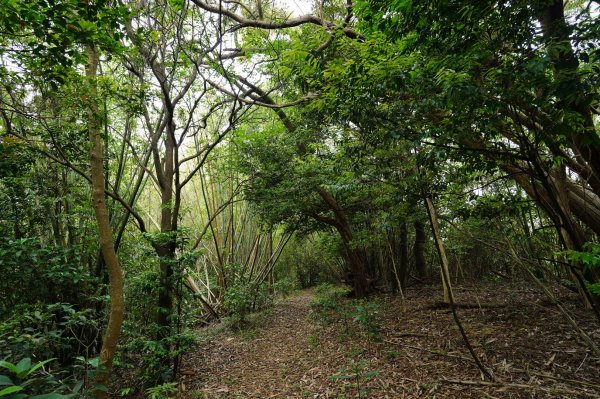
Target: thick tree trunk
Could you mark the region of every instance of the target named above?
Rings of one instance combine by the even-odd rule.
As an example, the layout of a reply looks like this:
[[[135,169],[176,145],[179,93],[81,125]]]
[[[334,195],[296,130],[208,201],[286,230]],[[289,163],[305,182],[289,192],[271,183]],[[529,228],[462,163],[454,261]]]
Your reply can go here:
[[[565,105],[581,117],[581,129],[574,129],[569,135],[574,151],[586,161],[596,178],[600,178],[600,153],[594,121],[590,105],[585,95],[581,91],[581,81],[578,61],[571,45],[571,29],[565,18],[564,0],[555,0],[540,3],[541,7],[538,11],[538,18],[548,50],[549,57],[552,62],[555,84],[560,89],[555,91]]]
[[[354,291],[354,295],[358,298],[363,298],[369,293],[369,285],[364,263],[359,250],[356,249],[353,245],[353,235],[348,224],[341,223],[338,219],[335,226],[341,238],[345,257],[350,270],[351,280]]]
[[[109,318],[100,354],[100,360],[101,368],[96,375],[96,382],[106,388],[110,380],[110,375],[123,320],[124,312],[123,277],[122,270],[114,248],[104,190],[105,186],[102,143],[100,128],[101,124],[97,102],[96,76],[99,58],[94,48],[87,48],[88,62],[86,72],[89,88],[87,100],[88,127],[89,133],[91,170],[92,200],[98,226],[102,255],[106,264],[109,278],[109,287],[110,301]],[[98,388],[93,395],[98,399],[108,397],[107,391]]]
[[[573,201],[573,196],[577,197],[576,193],[580,186],[570,182],[564,173],[560,173],[555,170],[550,171],[545,177],[545,181],[540,181],[532,177],[522,165],[505,164],[504,168],[511,174],[513,178],[551,219],[554,224],[563,247],[568,250],[582,251],[587,238],[583,230],[573,217],[572,214],[584,213],[591,218],[596,212],[595,205],[591,200],[597,198],[591,191],[585,201],[578,202]],[[584,278],[591,282],[599,281],[596,270],[585,269],[580,265],[570,264],[569,270],[578,286],[582,301],[586,307],[592,307],[598,319],[600,320],[600,301],[590,293],[586,286]],[[590,227],[596,226],[594,222]]]
[[[170,318],[173,308],[173,286],[172,282],[173,276],[173,269],[172,264],[174,259],[173,252],[171,249],[169,244],[165,245],[159,245],[156,252],[160,259],[159,264],[159,269],[160,273],[159,280],[159,287],[157,307],[157,318],[156,318],[159,329],[157,337],[159,340],[168,336],[170,331]]]
[[[360,251],[354,247],[352,242],[354,238],[350,224],[346,214],[331,193],[322,187],[317,185],[316,191],[333,212],[335,220],[333,225],[337,230],[340,235],[349,267],[352,274],[352,281],[355,295],[358,299],[366,296],[369,290],[369,284],[366,269]]]
[[[175,261],[176,243],[175,237],[177,226],[176,227],[175,202],[173,197],[174,189],[175,166],[174,155],[175,149],[174,132],[175,128],[172,119],[172,115],[168,115],[169,120],[165,141],[165,145],[164,166],[160,164],[155,166],[162,169],[161,194],[161,217],[160,224],[161,236],[159,240],[155,245],[156,252],[159,257],[160,277],[160,284],[157,303],[158,311],[157,313],[158,335],[159,340],[166,337],[170,334],[171,322],[171,318],[174,300],[173,295],[174,291],[173,286],[173,266]]]

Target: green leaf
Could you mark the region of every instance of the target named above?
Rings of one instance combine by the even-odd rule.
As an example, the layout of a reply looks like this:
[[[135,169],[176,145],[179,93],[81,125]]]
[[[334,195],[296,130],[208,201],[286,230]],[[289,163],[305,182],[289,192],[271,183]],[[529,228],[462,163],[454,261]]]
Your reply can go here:
[[[23,358],[18,363],[15,368],[15,372],[18,378],[21,378],[27,375],[29,370],[31,367],[31,359],[29,358]]]
[[[95,357],[88,360],[87,363],[93,367],[97,368],[97,366],[98,368],[100,363],[100,359],[99,357]]]
[[[47,393],[49,394],[45,394],[33,396],[28,399],[67,399],[71,398],[75,396],[75,394],[63,395],[64,394],[54,393]]]
[[[3,385],[14,385],[10,378],[9,377],[4,375],[0,375],[0,386]]]
[[[0,397],[9,395],[10,394],[20,391],[24,388],[20,386],[11,386],[0,390]]]
[[[592,284],[588,284],[588,290],[598,296],[600,296],[600,283],[596,283]]]
[[[0,367],[2,367],[14,373],[16,373],[16,366],[13,364],[9,362],[5,361],[0,361]]]
[[[365,378],[371,378],[379,375],[381,373],[378,371],[370,371],[363,374],[364,379]]]
[[[78,24],[84,32],[85,31],[91,31],[95,29],[96,27],[96,25],[92,22],[84,20],[80,20],[79,19]]]
[[[77,394],[81,389],[83,386],[84,381],[82,380],[83,381],[78,381],[75,385],[72,390],[73,394]]]
[[[108,392],[108,388],[107,386],[103,384],[95,383],[93,386],[94,390],[99,391]]]
[[[51,358],[44,361],[38,362],[37,364],[30,368],[26,375],[27,376],[31,374],[36,370],[48,363],[54,360],[55,360],[55,358]]]

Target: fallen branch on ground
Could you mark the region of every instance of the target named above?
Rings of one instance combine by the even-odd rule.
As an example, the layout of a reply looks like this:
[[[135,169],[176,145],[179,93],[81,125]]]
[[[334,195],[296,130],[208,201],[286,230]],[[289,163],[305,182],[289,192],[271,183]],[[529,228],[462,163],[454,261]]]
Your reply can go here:
[[[536,385],[499,382],[481,381],[465,380],[443,379],[438,382],[447,384],[483,387],[504,388],[509,388],[533,391],[538,390],[553,394],[569,395],[571,397],[580,397],[584,395],[587,398],[600,398],[600,395],[588,391],[582,390],[577,391],[569,389],[554,387],[547,387]]]

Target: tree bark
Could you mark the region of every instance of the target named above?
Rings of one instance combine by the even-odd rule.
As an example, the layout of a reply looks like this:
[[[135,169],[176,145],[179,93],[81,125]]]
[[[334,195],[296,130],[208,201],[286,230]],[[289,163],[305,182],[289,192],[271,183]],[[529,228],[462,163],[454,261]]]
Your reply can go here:
[[[432,231],[434,239],[440,260],[444,297],[444,303],[454,303],[454,299],[452,291],[448,262],[443,241],[435,207],[431,199],[429,198],[425,198],[425,203],[429,217]]]
[[[88,127],[90,146],[91,180],[91,193],[93,206],[98,226],[102,255],[106,264],[109,278],[109,290],[110,300],[109,317],[100,354],[100,368],[96,376],[96,383],[108,388],[113,361],[115,355],[124,315],[123,273],[114,247],[104,191],[105,187],[102,140],[100,128],[101,124],[97,100],[97,93],[96,80],[99,57],[94,47],[87,47],[88,63],[86,67],[86,75],[88,83],[87,104]],[[108,397],[107,391],[103,389],[95,389],[94,396],[99,399],[103,399]]]
[[[175,129],[171,107],[166,106],[168,122],[165,140],[164,164],[160,162],[154,166],[162,171],[161,188],[161,214],[160,227],[161,235],[158,241],[154,245],[159,258],[160,278],[160,285],[158,294],[157,311],[158,336],[159,340],[168,336],[170,331],[174,300],[173,295],[173,264],[175,260],[177,220],[176,203],[177,198],[173,199],[175,171],[175,142],[174,137]],[[165,103],[170,100],[164,99]]]
[[[541,3],[542,7],[538,11],[538,18],[548,50],[549,57],[552,63],[555,83],[562,90],[557,90],[557,94],[563,103],[572,111],[580,115],[582,122],[582,129],[573,130],[568,136],[577,152],[587,162],[596,178],[600,176],[600,149],[597,142],[597,136],[590,104],[585,102],[585,97],[581,91],[581,81],[578,61],[571,45],[571,29],[565,17],[563,0],[554,0],[550,2]]]
[[[369,284],[365,267],[360,251],[355,248],[352,242],[354,239],[351,227],[345,211],[341,207],[331,193],[321,186],[317,186],[316,191],[333,212],[335,218],[335,222],[334,226],[340,235],[352,276],[352,281],[355,294],[357,298],[363,298],[368,294],[369,288]]]
[[[405,220],[400,226],[399,239],[400,250],[399,257],[399,278],[402,289],[405,289],[408,272],[408,233],[407,224]]]
[[[441,274],[444,291],[444,302],[450,306],[453,317],[465,344],[475,363],[487,380],[494,381],[494,377],[483,364],[475,352],[470,342],[456,311],[456,306],[452,290],[448,263],[438,221],[437,213],[431,198],[427,197],[424,200],[429,218],[435,243],[437,248],[441,264]]]
[[[415,236],[414,253],[415,263],[415,267],[417,275],[420,279],[424,279],[428,278],[429,274],[427,268],[425,256],[425,251],[426,237],[424,225],[421,221],[417,220],[414,222]]]

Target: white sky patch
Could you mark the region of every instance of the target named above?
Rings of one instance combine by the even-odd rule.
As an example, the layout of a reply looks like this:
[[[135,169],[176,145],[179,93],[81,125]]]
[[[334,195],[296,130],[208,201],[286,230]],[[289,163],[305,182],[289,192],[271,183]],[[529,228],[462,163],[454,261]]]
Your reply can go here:
[[[275,4],[280,7],[287,10],[293,14],[291,15],[295,17],[310,14],[311,14],[313,4],[313,0],[275,0]]]

